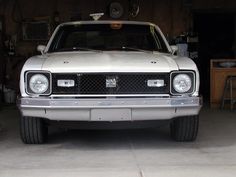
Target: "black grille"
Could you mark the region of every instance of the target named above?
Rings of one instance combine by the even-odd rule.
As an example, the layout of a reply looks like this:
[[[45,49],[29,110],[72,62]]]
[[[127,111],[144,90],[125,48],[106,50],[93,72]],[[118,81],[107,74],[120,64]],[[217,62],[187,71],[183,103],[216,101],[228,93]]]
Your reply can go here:
[[[141,73],[133,74],[111,73],[99,74],[53,74],[52,77],[53,82],[52,86],[53,94],[164,94],[169,93],[170,81],[169,77],[169,73],[161,73],[155,74],[151,73],[145,73],[139,74]],[[61,80],[59,79],[64,80],[68,79],[75,81],[75,87],[57,87],[57,80]],[[147,87],[147,80],[155,80],[157,79],[162,79],[165,83],[165,87]],[[116,83],[114,87],[110,87],[106,85],[106,80],[114,80],[115,78]]]

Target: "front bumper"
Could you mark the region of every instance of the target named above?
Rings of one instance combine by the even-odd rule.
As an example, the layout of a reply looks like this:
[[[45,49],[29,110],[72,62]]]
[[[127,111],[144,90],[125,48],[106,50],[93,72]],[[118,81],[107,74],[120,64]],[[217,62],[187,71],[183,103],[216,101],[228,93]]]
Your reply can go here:
[[[98,98],[94,99],[82,98],[20,98],[18,101],[18,106],[23,116],[37,117],[44,118],[51,120],[72,121],[127,121],[150,120],[160,120],[171,119],[175,117],[185,116],[198,115],[201,108],[202,102],[201,97],[173,97],[163,98],[156,97],[152,98]]]

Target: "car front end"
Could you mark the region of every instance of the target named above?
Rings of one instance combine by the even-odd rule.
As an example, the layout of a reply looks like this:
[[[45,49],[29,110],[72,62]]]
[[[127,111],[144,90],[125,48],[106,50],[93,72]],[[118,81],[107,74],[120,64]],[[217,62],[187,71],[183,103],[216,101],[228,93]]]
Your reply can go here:
[[[187,120],[189,120],[198,115],[201,108],[201,98],[199,95],[199,75],[198,70],[193,61],[188,58],[180,57],[173,55],[170,47],[158,27],[149,23],[125,22],[82,22],[65,24],[58,27],[54,33],[46,48],[43,48],[42,55],[33,57],[27,60],[22,70],[20,82],[21,96],[18,101],[18,105],[22,115],[22,124],[21,131],[23,142],[30,143],[35,142],[31,139],[27,139],[25,129],[29,130],[28,123],[37,120],[41,122],[42,120],[61,121],[106,122],[125,122],[163,120],[173,120],[179,117],[192,117]],[[82,44],[86,40],[86,46],[75,46],[75,38],[79,38]],[[196,129],[193,135],[188,138],[179,137],[179,140],[192,140],[196,138]],[[41,142],[44,140],[38,138],[36,142]],[[173,132],[178,130],[172,126]],[[137,46],[140,42],[144,47]],[[89,42],[93,43],[88,48]],[[109,44],[104,47],[104,42]],[[144,34],[140,37],[141,32]]]

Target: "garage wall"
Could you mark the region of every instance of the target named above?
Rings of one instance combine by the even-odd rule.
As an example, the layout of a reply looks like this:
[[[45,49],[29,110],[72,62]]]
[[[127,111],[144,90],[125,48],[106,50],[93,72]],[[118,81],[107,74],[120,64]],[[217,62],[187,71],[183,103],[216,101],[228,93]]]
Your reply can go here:
[[[232,0],[193,0],[192,2],[194,10],[195,9],[216,9],[235,10],[236,6],[236,1]]]
[[[88,1],[80,0],[42,0],[38,1],[34,0],[0,0],[0,15],[5,15],[6,33],[10,35],[18,34],[18,42],[20,41],[19,49],[19,53],[24,55],[26,54],[30,55],[29,51],[35,50],[35,46],[39,43],[37,41],[31,42],[23,42],[19,39],[21,38],[21,24],[17,22],[35,17],[44,17],[46,16],[53,17],[55,11],[59,12],[60,22],[69,21],[71,17],[76,15],[81,14],[82,20],[90,20],[89,14],[96,12],[105,12],[105,15],[101,18],[105,20],[110,19],[106,12],[108,6],[111,2],[115,1],[119,2],[123,5],[125,12],[121,19],[124,20],[132,20],[149,21],[158,24],[166,36],[173,37],[178,35],[192,28],[192,12],[196,10],[203,10],[207,9],[214,10],[220,10],[227,11],[236,9],[236,1],[212,0],[139,0],[140,8],[140,12],[138,16],[134,18],[128,17],[128,10],[129,0],[86,0]]]
[[[43,17],[48,16],[52,18],[55,11],[59,11],[60,20],[61,22],[70,21],[71,17],[81,14],[82,20],[92,20],[89,16],[90,13],[99,12],[104,12],[105,14],[101,19],[108,20],[112,19],[107,14],[108,5],[115,0],[89,0],[85,1],[81,0],[42,0],[38,1],[20,0],[2,0],[0,3],[0,14],[5,15],[6,33],[9,35],[13,35],[18,34],[18,43],[17,50],[20,55],[31,55],[34,50],[35,52],[35,47],[38,43],[37,41],[31,42],[25,42],[20,40],[21,36],[21,23],[17,23],[23,20],[31,19],[35,17]],[[158,24],[166,36],[173,36],[178,35],[183,32],[189,29],[191,25],[191,19],[190,12],[189,8],[183,6],[182,0],[139,0],[140,8],[140,12],[137,17],[133,18],[128,15],[129,0],[116,0],[123,5],[124,9],[124,14],[120,20],[132,20],[149,21]]]
[[[58,11],[60,15],[61,21],[69,21],[71,17],[79,13],[80,13],[83,20],[90,20],[89,14],[96,12],[107,12],[107,8],[112,0],[90,0],[86,1],[80,0],[44,0],[36,1],[22,0],[18,0],[19,5],[14,7],[16,1],[13,0],[3,1],[2,0],[1,11],[0,13],[6,15],[6,25],[7,33],[14,34],[17,30],[17,26],[12,19],[12,15],[16,19],[25,19],[34,17],[53,16],[54,11]],[[183,6],[182,0],[145,0],[140,0],[140,11],[139,15],[135,18],[128,18],[128,8],[129,0],[116,0],[124,6],[125,12],[121,19],[126,20],[133,20],[150,21],[158,24],[162,29],[165,34],[176,35],[188,28],[188,19],[190,19],[188,12],[188,8]],[[102,19],[110,19],[106,14]]]

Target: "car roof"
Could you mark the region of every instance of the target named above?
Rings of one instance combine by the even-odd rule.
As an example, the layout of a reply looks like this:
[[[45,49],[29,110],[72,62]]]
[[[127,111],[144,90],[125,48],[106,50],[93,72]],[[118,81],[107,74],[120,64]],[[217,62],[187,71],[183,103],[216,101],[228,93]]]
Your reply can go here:
[[[61,26],[68,25],[72,25],[87,24],[108,24],[117,23],[126,24],[141,25],[150,25],[155,26],[155,24],[149,22],[135,21],[126,21],[110,20],[102,20],[94,21],[90,20],[92,21],[82,21],[66,22],[59,25]]]

